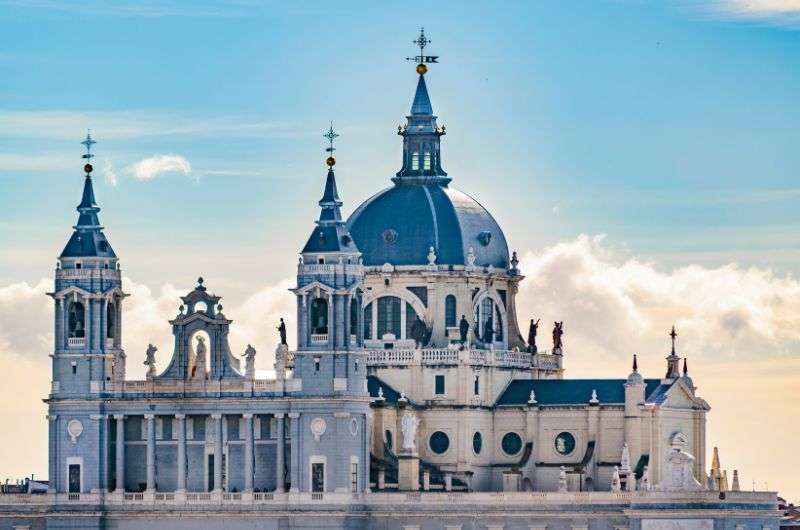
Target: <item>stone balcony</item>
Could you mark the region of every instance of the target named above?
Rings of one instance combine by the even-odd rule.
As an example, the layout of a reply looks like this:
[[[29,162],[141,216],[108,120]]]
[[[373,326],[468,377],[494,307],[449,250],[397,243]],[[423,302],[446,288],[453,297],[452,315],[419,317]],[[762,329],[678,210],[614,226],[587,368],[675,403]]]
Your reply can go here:
[[[454,366],[462,364],[473,366],[485,366],[521,369],[530,369],[532,365],[532,358],[531,353],[506,350],[459,349],[449,348],[426,348],[422,349],[367,349],[367,364],[371,367],[386,367],[419,365],[428,366]],[[556,357],[541,352],[538,356]],[[551,365],[558,366],[558,360],[554,359]]]
[[[108,393],[118,395],[171,395],[178,394],[211,395],[230,394],[234,395],[271,394],[281,394],[287,392],[298,392],[302,390],[302,380],[293,378],[285,379],[241,379],[219,380],[192,380],[186,381],[166,379],[113,381],[99,382],[92,389],[92,393]]]

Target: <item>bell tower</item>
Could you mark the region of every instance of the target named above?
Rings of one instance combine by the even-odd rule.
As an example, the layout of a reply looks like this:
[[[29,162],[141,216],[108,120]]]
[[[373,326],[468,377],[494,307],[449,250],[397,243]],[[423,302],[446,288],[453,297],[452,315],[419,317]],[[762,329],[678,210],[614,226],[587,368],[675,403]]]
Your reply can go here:
[[[107,382],[124,379],[125,356],[121,343],[122,321],[121,305],[126,295],[121,288],[121,273],[117,256],[105,236],[98,215],[100,209],[95,200],[92,178],[91,149],[95,142],[88,133],[82,144],[86,147],[84,171],[85,175],[81,201],[77,208],[79,215],[71,236],[58,259],[55,275],[55,291],[49,294],[55,301],[55,341],[52,368],[52,394],[60,396],[96,394],[104,391]]]
[[[366,365],[362,348],[363,306],[362,308],[364,270],[360,260],[361,254],[354,242],[341,215],[342,202],[339,196],[333,167],[336,163],[333,144],[338,135],[331,126],[325,135],[329,142],[327,164],[328,168],[323,195],[319,202],[321,210],[315,227],[302,250],[297,275],[297,287],[293,291],[297,297],[297,316],[298,324],[297,351],[294,357],[294,376],[303,380],[303,390],[317,395],[346,394],[363,395],[366,391]]]

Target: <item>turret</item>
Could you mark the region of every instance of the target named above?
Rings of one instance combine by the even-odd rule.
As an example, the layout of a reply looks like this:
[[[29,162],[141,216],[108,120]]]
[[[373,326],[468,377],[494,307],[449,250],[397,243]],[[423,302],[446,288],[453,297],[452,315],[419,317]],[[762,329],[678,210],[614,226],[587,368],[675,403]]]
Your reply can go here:
[[[671,338],[672,346],[670,355],[666,357],[667,363],[667,368],[665,378],[665,382],[671,382],[680,377],[680,358],[676,353],[676,343],[677,333],[674,326],[673,326],[669,335]]]
[[[624,430],[625,442],[627,445],[630,461],[635,467],[642,453],[642,407],[645,401],[645,383],[643,378],[638,371],[638,359],[634,353],[632,367],[632,371],[628,376],[625,385]]]
[[[346,392],[363,393],[367,366],[362,358],[363,294],[362,290],[364,273],[360,260],[361,255],[342,218],[341,211],[342,202],[339,196],[333,167],[335,163],[333,141],[338,136],[332,126],[325,136],[329,141],[325,186],[319,205],[321,209],[316,225],[302,250],[297,275],[297,286],[293,291],[297,296],[298,325],[297,352],[294,358],[296,378],[303,379],[303,388],[315,393]]]
[[[117,257],[104,234],[98,216],[100,209],[96,202],[92,183],[91,147],[95,143],[89,134],[83,143],[86,147],[84,171],[85,175],[81,201],[77,208],[79,216],[71,236],[59,257],[55,274],[55,289],[50,295],[55,301],[55,340],[53,360],[53,395],[100,393],[107,382],[124,378],[124,353],[121,348],[122,315],[121,304],[126,295],[121,289],[121,274]]]

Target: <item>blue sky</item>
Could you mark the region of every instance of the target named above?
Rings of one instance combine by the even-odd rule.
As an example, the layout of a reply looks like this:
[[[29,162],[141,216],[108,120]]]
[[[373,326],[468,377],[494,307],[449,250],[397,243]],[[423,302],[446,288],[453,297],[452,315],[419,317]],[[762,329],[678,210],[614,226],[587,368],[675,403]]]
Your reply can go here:
[[[429,49],[442,57],[427,76],[434,108],[449,131],[443,146],[443,161],[456,186],[477,197],[502,222],[512,248],[532,251],[579,234],[607,234],[609,243],[669,268],[683,263],[760,265],[797,275],[800,255],[800,220],[795,207],[798,198],[800,58],[797,13],[765,0],[763,12],[743,12],[739,2],[613,1],[488,3],[437,2],[380,4],[372,2],[310,3],[113,2],[38,0],[0,1],[0,195],[6,200],[0,215],[0,281],[33,280],[50,275],[55,257],[68,237],[81,184],[80,140],[89,127],[96,139],[97,193],[108,234],[128,273],[142,281],[188,283],[184,276],[217,275],[234,294],[246,293],[248,282],[288,277],[314,217],[324,175],[322,132],[331,119],[340,131],[338,177],[347,212],[383,186],[398,167],[401,143],[394,131],[409,109],[415,78],[412,65],[402,59],[415,51],[410,43],[423,23],[433,41]],[[192,171],[170,171],[145,181],[134,178],[133,164],[156,155],[178,155]],[[116,187],[102,178],[114,173]]]

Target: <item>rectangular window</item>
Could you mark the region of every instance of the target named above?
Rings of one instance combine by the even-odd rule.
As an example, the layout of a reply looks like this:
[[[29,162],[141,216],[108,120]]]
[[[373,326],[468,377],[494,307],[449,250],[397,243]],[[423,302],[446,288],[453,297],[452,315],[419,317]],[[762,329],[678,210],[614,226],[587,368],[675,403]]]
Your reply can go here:
[[[172,418],[164,416],[159,418],[161,426],[161,430],[160,437],[163,440],[172,440]]]
[[[378,307],[377,338],[382,339],[385,334],[390,333],[397,339],[401,339],[401,302],[400,298],[392,296],[386,296],[377,299]]]
[[[193,417],[187,417],[186,420],[186,439],[189,440],[193,440],[194,438],[194,426],[195,422]]]
[[[424,170],[430,170],[431,168],[431,154],[430,152],[426,152],[424,153],[423,166]]]
[[[324,257],[319,257],[318,260],[318,264],[324,264],[325,262]]]
[[[351,476],[351,493],[358,493],[358,464],[354,462],[351,463],[351,468],[350,472]]]
[[[412,155],[411,160],[411,168],[414,172],[415,171],[419,170],[419,153],[415,151]]]
[[[271,437],[271,431],[272,423],[275,419],[274,416],[270,417],[262,416],[260,424],[260,435],[261,439],[267,439]]]
[[[239,440],[239,417],[230,415],[225,417],[227,425],[227,432],[228,440]]]
[[[325,463],[312,463],[312,492],[318,493],[320,492],[324,492],[325,472]]]
[[[68,469],[68,493],[81,493],[81,464],[69,464]]]
[[[71,366],[73,376],[74,375],[76,375],[77,371],[77,364],[73,362]]]
[[[476,396],[480,395],[479,376],[475,374],[474,381],[474,395]]]
[[[364,312],[364,339],[368,340],[372,339],[372,304],[370,304],[365,307]]]
[[[435,395],[445,395],[445,375],[435,375]]]

